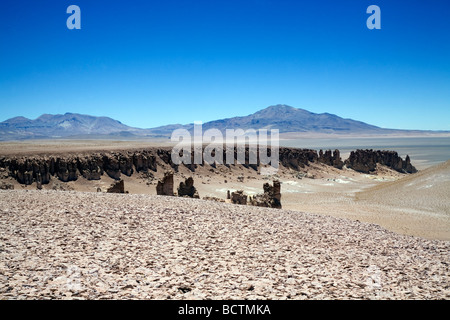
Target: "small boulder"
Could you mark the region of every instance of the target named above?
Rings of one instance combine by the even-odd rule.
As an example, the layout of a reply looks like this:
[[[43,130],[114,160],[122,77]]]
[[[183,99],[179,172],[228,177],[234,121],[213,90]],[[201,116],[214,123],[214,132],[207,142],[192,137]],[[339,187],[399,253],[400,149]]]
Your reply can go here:
[[[111,186],[107,189],[107,193],[125,193],[124,186],[124,181],[122,180],[115,182],[111,184]]]
[[[233,204],[237,204],[246,205],[247,203],[248,196],[245,194],[243,190],[239,190],[231,193],[231,201]]]
[[[181,182],[178,188],[178,196],[183,197],[199,198],[198,192],[194,186],[194,181],[192,177],[190,177],[186,179],[185,182]]]

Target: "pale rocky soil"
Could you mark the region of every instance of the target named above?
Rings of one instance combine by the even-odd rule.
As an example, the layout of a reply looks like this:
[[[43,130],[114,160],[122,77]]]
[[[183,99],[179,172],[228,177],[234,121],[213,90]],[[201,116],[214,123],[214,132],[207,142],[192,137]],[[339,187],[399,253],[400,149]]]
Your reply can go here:
[[[449,242],[417,238],[393,233],[377,225],[327,216],[291,211],[244,206],[200,200],[170,197],[130,194],[113,194],[78,192],[13,190],[0,192],[0,299],[65,299],[69,298],[94,299],[277,299],[450,299]]]

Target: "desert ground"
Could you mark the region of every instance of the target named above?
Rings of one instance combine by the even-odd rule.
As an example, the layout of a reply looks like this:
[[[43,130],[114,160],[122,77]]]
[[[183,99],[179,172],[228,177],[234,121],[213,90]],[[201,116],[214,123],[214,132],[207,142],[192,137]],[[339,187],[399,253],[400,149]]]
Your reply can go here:
[[[133,173],[130,177],[122,175],[128,194],[109,194],[96,192],[99,187],[103,192],[115,181],[105,174],[98,180],[89,181],[81,177],[76,181],[64,183],[54,179],[40,191],[35,184],[25,186],[9,179],[15,190],[0,191],[0,299],[68,298],[95,299],[101,298],[172,299],[348,299],[449,299],[450,199],[450,161],[410,174],[402,174],[382,166],[372,174],[364,174],[345,168],[341,170],[318,163],[312,163],[301,172],[282,167],[275,176],[262,176],[256,171],[242,167],[201,166],[193,172],[182,166],[174,177],[174,186],[192,176],[200,197],[226,198],[227,191],[242,190],[250,196],[262,192],[262,184],[276,179],[281,182],[281,201],[283,209],[263,208],[204,200],[156,195],[156,182],[163,177],[164,165],[152,174]],[[18,145],[2,143],[0,155],[30,155],[125,149],[138,147],[140,143],[80,142],[71,143],[43,142]]]
[[[328,216],[294,211],[255,207],[176,197],[78,192],[12,190],[1,191],[0,224],[1,247],[0,254],[0,298],[5,299],[291,299],[449,299],[449,242],[407,236],[388,231],[377,225]]]

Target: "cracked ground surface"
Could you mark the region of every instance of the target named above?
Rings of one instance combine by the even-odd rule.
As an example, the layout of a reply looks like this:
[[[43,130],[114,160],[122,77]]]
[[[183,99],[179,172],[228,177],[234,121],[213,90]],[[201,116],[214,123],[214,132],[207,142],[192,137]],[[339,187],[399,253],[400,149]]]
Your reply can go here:
[[[450,299],[449,241],[430,240],[394,233],[377,225],[328,216],[292,211],[243,206],[202,200],[135,194],[113,194],[78,192],[10,190],[0,192],[0,299]]]

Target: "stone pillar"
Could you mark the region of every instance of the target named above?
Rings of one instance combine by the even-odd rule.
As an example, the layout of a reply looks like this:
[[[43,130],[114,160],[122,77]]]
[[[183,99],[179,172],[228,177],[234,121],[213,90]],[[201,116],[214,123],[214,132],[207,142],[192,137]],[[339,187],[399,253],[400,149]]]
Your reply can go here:
[[[166,171],[162,180],[158,181],[156,188],[157,194],[158,195],[174,196],[173,187],[173,183],[174,185],[173,178],[173,172],[171,171]]]

